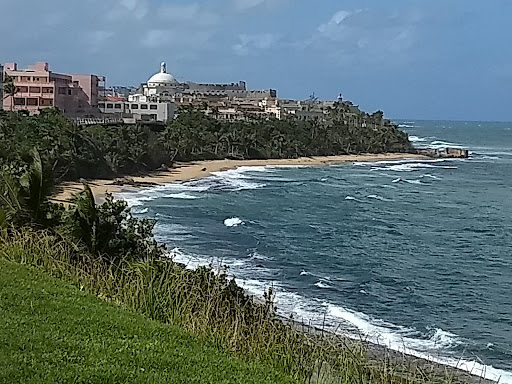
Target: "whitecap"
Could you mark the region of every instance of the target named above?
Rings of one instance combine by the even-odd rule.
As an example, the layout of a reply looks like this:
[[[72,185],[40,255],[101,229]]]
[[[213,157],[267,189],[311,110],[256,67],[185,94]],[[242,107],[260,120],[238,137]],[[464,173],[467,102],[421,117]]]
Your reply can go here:
[[[165,198],[182,199],[187,199],[191,200],[193,199],[197,199],[200,197],[188,194],[184,192],[180,192],[182,193],[178,193],[172,194],[164,195]]]
[[[273,282],[241,277],[237,277],[234,281],[249,294],[261,297],[272,285],[277,315],[286,318],[293,318],[313,326],[324,327],[333,331],[339,331],[356,340],[364,339],[402,353],[458,368],[479,376],[506,384],[512,384],[512,373],[473,361],[458,359],[442,355],[443,350],[449,349],[459,345],[462,341],[458,335],[436,327],[431,336],[425,339],[417,338],[417,330],[396,325],[379,319],[375,319],[365,314],[315,299],[306,298],[296,293],[288,291],[281,286],[279,282]],[[247,269],[245,263],[239,260],[225,260],[221,262],[210,257],[186,254],[176,247],[167,254],[178,262],[185,264],[187,268],[193,269],[199,266],[211,266],[215,272],[226,269],[221,265],[227,265],[231,274],[235,271],[240,274]],[[320,279],[315,285],[323,290],[331,287]],[[361,290],[362,295],[367,293]]]
[[[233,218],[228,218],[224,220],[224,225],[227,227],[235,227],[243,224],[243,222],[240,218],[236,217],[231,217]]]
[[[331,288],[331,286],[322,281],[319,281],[314,284],[314,285],[319,288],[323,289],[327,289]]]
[[[262,255],[256,251],[255,251],[250,254],[249,255],[250,258],[256,260],[270,260],[272,259],[266,256]]]
[[[387,199],[381,196],[377,195],[368,195],[367,198],[371,199],[380,200],[378,201],[390,202],[394,200]]]
[[[429,178],[437,180],[440,180],[440,178],[434,175],[428,174],[426,174],[419,177],[424,178]]]
[[[354,197],[350,196],[346,196],[345,200],[349,200],[347,201],[354,200],[358,200]]]
[[[300,273],[301,276],[307,276],[311,274],[305,270],[302,270]]]
[[[427,141],[427,138],[423,138],[416,136],[409,136],[409,141],[412,142],[423,142]]]

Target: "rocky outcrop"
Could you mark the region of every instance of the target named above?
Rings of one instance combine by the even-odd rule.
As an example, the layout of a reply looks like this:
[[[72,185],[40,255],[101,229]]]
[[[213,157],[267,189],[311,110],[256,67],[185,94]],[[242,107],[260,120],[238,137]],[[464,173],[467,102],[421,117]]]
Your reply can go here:
[[[416,149],[416,153],[423,155],[436,158],[469,158],[469,150],[464,148],[444,147],[446,148],[422,148]]]

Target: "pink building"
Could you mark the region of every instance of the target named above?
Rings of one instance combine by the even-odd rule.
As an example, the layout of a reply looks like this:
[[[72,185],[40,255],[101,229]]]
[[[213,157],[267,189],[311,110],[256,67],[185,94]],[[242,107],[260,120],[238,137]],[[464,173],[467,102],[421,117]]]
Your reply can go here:
[[[100,89],[104,88],[104,77],[94,75],[72,74],[61,74],[50,71],[48,63],[40,62],[22,70],[17,68],[17,63],[7,63],[4,67],[4,73],[12,77],[17,90],[16,94],[12,97],[4,95],[3,105],[5,110],[25,110],[32,114],[37,113],[41,109],[51,107],[57,108],[70,117],[75,117],[99,114],[98,99]]]

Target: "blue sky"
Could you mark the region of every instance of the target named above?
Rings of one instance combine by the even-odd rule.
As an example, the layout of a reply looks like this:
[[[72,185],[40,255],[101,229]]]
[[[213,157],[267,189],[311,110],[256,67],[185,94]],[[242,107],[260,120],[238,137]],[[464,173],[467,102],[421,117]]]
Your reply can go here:
[[[251,88],[277,88],[279,96],[304,99],[314,92],[321,99],[333,99],[340,93],[368,111],[382,109],[390,118],[485,120],[512,120],[512,3],[508,0],[261,0],[89,0],[85,1],[55,0],[0,0],[3,18],[0,27],[0,62],[16,61],[22,66],[38,61],[48,61],[53,71],[93,73],[107,76],[109,84],[138,85],[159,69],[159,61],[166,61],[168,70],[181,80],[209,82],[226,82],[246,80]]]

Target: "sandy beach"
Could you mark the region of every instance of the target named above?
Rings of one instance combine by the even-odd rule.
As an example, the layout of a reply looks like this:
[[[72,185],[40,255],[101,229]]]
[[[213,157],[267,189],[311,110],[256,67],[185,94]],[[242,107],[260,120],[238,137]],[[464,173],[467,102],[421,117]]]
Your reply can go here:
[[[86,180],[93,192],[98,203],[103,201],[106,193],[116,194],[129,187],[139,187],[185,181],[209,176],[214,172],[229,170],[244,166],[300,165],[315,166],[348,162],[379,161],[410,159],[416,158],[423,159],[428,158],[422,155],[406,153],[396,153],[392,154],[373,154],[307,157],[292,159],[237,160],[212,160],[180,163],[176,163],[175,166],[164,171],[153,172],[142,176],[129,176],[119,179],[100,179]],[[52,201],[67,204],[72,196],[83,189],[83,182],[72,181],[60,184]]]
[[[142,176],[129,176],[123,179],[101,179],[85,180],[90,186],[98,203],[103,201],[106,193],[116,194],[129,187],[143,187],[147,185],[163,184],[175,182],[181,182],[208,176],[215,172],[233,169],[243,166],[296,165],[302,165],[313,166],[349,162],[376,161],[396,160],[418,158],[428,158],[421,155],[405,153],[396,153],[392,154],[373,154],[309,157],[293,159],[238,160],[217,160],[177,163],[174,167],[164,171],[155,172]],[[74,181],[60,184],[53,199],[54,202],[69,204],[71,196],[83,190],[83,183]]]

